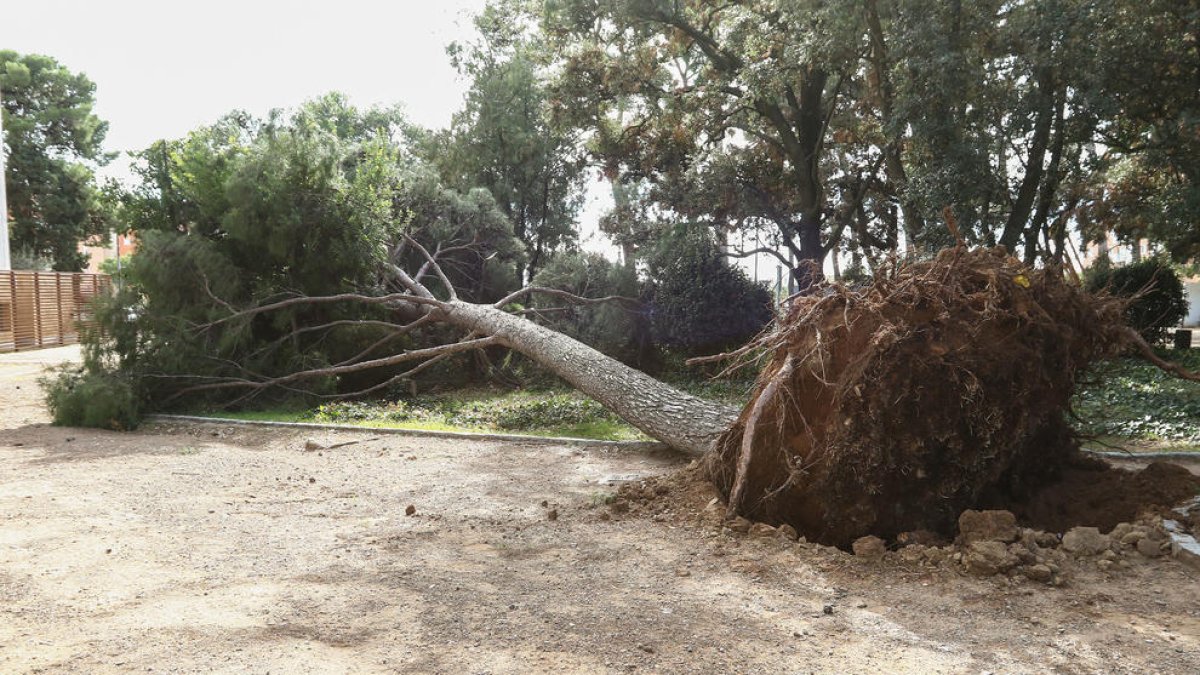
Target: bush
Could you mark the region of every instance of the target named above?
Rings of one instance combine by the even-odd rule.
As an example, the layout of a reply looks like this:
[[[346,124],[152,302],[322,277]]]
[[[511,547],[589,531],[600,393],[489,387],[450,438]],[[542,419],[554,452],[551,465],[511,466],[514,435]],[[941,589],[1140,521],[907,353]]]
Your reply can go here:
[[[58,369],[57,374],[40,381],[46,393],[46,401],[55,425],[98,428],[121,431],[136,429],[141,419],[141,404],[134,388],[128,379],[119,375],[97,371],[78,366],[65,366]]]
[[[681,232],[665,238],[648,262],[653,290],[651,325],[655,342],[688,355],[710,354],[743,344],[763,329],[773,316],[771,294],[764,288],[752,282],[741,269],[730,266],[706,232]]]
[[[1090,269],[1085,278],[1085,289],[1091,292],[1107,292],[1113,295],[1131,299],[1126,314],[1127,322],[1151,344],[1162,342],[1171,328],[1178,326],[1187,313],[1188,307],[1182,283],[1178,275],[1170,265],[1158,259],[1148,259],[1120,267],[1100,263]]]
[[[334,423],[387,422],[395,423],[418,422],[442,424],[460,428],[526,432],[602,423],[619,423],[618,418],[598,403],[571,393],[556,393],[533,397],[519,394],[468,400],[444,397],[404,400],[384,403],[367,401],[351,402],[338,402],[321,405],[313,416],[317,422]]]
[[[649,364],[645,353],[649,337],[644,315],[623,304],[611,303],[590,306],[574,305],[553,297],[535,296],[530,299],[535,309],[551,309],[543,317],[551,327],[628,364],[643,367]],[[610,296],[639,297],[640,291],[636,273],[631,267],[617,264],[596,253],[571,252],[554,256],[533,278],[533,285],[563,290],[583,297],[594,298]]]
[[[549,427],[564,427],[592,423],[617,421],[614,415],[598,403],[590,399],[575,398],[568,395],[558,395],[539,400],[529,401],[498,411],[494,423],[496,427],[508,431],[526,431]]]

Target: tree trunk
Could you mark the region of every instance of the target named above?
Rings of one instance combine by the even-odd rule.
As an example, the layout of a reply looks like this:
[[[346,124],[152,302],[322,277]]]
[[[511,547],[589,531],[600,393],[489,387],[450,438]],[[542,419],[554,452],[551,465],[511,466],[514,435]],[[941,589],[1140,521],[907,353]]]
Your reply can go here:
[[[1014,252],[1028,224],[1045,169],[1044,164],[1050,141],[1051,132],[1054,122],[1057,95],[1053,88],[1051,76],[1047,69],[1041,69],[1037,77],[1038,86],[1037,95],[1041,101],[1034,127],[1029,153],[1025,163],[1026,169],[1000,239],[999,244]]]
[[[534,360],[648,435],[679,450],[699,455],[708,451],[717,437],[732,425],[738,411],[731,407],[701,399],[673,388],[578,341],[527,320],[485,305],[451,301],[442,309],[440,318],[460,327],[497,338],[505,345]]]

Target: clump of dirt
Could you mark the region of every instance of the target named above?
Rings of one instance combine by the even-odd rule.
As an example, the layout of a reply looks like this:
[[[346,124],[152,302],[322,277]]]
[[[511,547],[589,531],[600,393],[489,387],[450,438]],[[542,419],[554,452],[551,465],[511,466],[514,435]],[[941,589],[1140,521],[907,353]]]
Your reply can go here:
[[[649,477],[639,481],[622,484],[609,504],[605,515],[609,517],[628,514],[661,519],[669,519],[673,522],[688,522],[704,517],[706,507],[710,516],[714,514],[713,522],[719,524],[723,518],[724,508],[719,494],[700,463],[694,462],[685,468],[665,474]],[[713,505],[720,505],[720,509],[712,509]]]
[[[1032,495],[1065,473],[1079,449],[1066,417],[1076,381],[1091,363],[1123,352],[1140,340],[1124,325],[1122,300],[1085,293],[1054,268],[1032,269],[998,249],[969,250],[960,246],[921,263],[895,263],[861,291],[834,285],[795,299],[787,316],[740,355],[764,354],[765,362],[751,399],[734,426],[720,438],[708,464],[709,474],[729,504],[730,514],[776,525],[788,523],[812,540],[841,547],[868,533],[890,540],[905,531],[952,532],[959,513],[989,500]],[[1051,508],[1048,497],[1044,509],[1031,504],[1030,518]]]

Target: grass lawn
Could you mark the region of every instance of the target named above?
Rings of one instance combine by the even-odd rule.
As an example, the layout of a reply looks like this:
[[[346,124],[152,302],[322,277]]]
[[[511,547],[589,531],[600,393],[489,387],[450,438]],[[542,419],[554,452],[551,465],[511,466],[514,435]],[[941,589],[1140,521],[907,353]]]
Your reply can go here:
[[[1117,448],[1133,451],[1200,451],[1200,384],[1172,377],[1142,360],[1126,358],[1107,362],[1091,374],[1092,381],[1081,387],[1073,403],[1080,431],[1094,438],[1085,446],[1100,450]],[[1181,363],[1184,367],[1194,371],[1200,371],[1200,350],[1159,352],[1164,358]]]
[[[491,432],[611,440],[649,440],[598,404],[574,390],[559,388],[515,391],[490,388],[479,388],[393,401],[337,402],[310,409],[283,408],[254,411],[201,413],[211,416],[248,420],[329,423],[422,430]],[[1119,359],[1098,365],[1076,396],[1072,406],[1079,418],[1075,426],[1091,439],[1084,445],[1096,449],[1123,449],[1133,451],[1200,451],[1200,384],[1173,378],[1140,359]],[[684,381],[671,383],[696,395],[741,406],[751,385],[747,380]],[[1182,362],[1185,367],[1200,372],[1200,349],[1183,352],[1163,352],[1166,358]]]
[[[310,409],[284,408],[250,411],[198,413],[207,416],[256,421],[276,421],[343,424],[415,430],[466,431],[583,438],[599,440],[650,440],[598,404],[577,392],[565,389],[512,391],[482,388],[394,401],[365,401],[329,403]]]

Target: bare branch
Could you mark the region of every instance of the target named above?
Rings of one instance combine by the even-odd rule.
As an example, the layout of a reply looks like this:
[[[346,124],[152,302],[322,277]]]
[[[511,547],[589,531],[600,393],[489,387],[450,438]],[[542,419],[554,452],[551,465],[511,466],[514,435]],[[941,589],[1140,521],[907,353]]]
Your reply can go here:
[[[1178,364],[1169,362],[1159,357],[1148,343],[1133,328],[1125,327],[1122,331],[1138,351],[1141,357],[1165,372],[1179,378],[1191,381],[1200,382],[1200,374],[1187,370]]]
[[[215,295],[211,289],[209,280],[207,275],[201,268],[199,272],[204,284],[204,288],[206,293],[211,299],[230,311],[236,311],[234,307],[227,302]]]
[[[762,247],[749,250],[741,251],[730,251],[723,254],[727,257],[740,258],[744,258],[759,254],[765,254],[773,256],[789,269],[791,268],[792,264],[788,259],[776,250],[766,247]]]
[[[410,379],[414,376],[453,355],[450,351],[431,358],[378,384],[372,386],[358,391],[338,395],[333,398],[343,399],[367,395],[390,385],[401,380]]]
[[[231,378],[226,381],[193,386],[182,389],[171,396],[171,400],[184,394],[208,390],[235,388],[247,388],[257,390],[283,385],[300,380],[338,375],[394,365],[409,361],[433,358],[439,356],[463,352],[485,347],[505,344],[499,337],[490,336],[452,344],[404,352],[392,356],[350,364],[305,370],[278,377],[261,380],[250,380],[242,378]]]
[[[545,287],[528,286],[506,296],[492,305],[496,308],[502,308],[507,305],[526,295],[537,293],[560,298],[576,304],[585,305],[593,305],[614,302],[622,303],[640,308],[641,304],[638,300],[629,297],[612,295],[599,298],[587,298],[564,291]]]
[[[415,320],[402,326],[393,326],[394,332],[381,338],[355,356],[335,365],[348,365],[366,357],[366,356],[379,347],[419,327],[430,320],[431,314],[426,314]]]
[[[350,301],[372,304],[403,303],[408,302],[436,307],[444,307],[446,303],[431,297],[416,296],[406,293],[399,293],[380,296],[369,296],[356,293],[344,293],[326,296],[301,296],[288,299],[239,311],[231,315],[200,326],[199,328],[208,328],[234,320],[248,317],[297,305],[316,304],[326,304]]]
[[[294,330],[280,337],[268,344],[256,350],[248,355],[252,358],[276,348],[288,340],[310,332],[334,328],[345,325],[378,327],[393,330],[399,330],[408,331],[409,325],[398,325],[387,321],[346,319],[344,320],[337,320],[317,325],[303,327]]]
[[[385,266],[394,275],[401,285],[414,295],[414,296],[431,300],[436,299],[430,291],[423,285],[413,278],[399,266],[393,263],[390,263]]]
[[[445,287],[449,295],[449,299],[453,301],[458,299],[457,293],[453,285],[449,280],[441,266],[433,255],[421,244],[409,235],[405,233],[404,237],[421,252],[428,262]]]
[[[530,308],[512,312],[514,315],[521,316],[526,316],[530,315],[539,316],[546,314],[567,312],[575,309],[575,306],[561,306],[563,307],[541,308]]]

